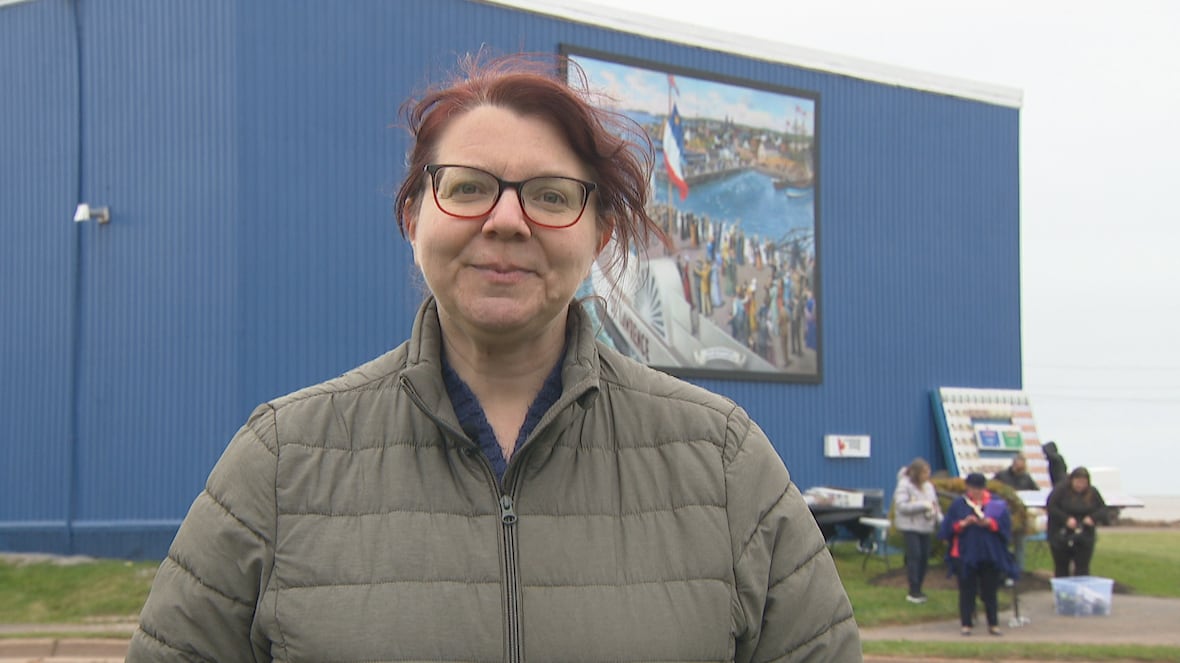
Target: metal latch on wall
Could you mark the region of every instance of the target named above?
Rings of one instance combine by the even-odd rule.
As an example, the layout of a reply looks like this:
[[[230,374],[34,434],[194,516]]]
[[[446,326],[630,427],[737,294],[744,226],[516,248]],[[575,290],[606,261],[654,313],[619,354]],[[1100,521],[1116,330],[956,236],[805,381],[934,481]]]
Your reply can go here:
[[[108,207],[93,207],[86,203],[80,203],[77,208],[74,217],[74,221],[79,223],[91,220],[96,220],[100,224],[106,224],[110,222],[110,213]]]

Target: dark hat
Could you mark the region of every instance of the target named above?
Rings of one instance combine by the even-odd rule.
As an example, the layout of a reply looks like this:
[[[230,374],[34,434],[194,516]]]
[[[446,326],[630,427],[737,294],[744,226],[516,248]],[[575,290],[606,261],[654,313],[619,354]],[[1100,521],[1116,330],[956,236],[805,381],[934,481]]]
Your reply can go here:
[[[1073,471],[1069,475],[1071,479],[1076,478],[1084,478],[1090,481],[1090,474],[1088,470],[1084,466],[1079,466],[1072,470]]]
[[[987,480],[983,474],[977,473],[969,473],[965,479],[965,482],[967,486],[978,488],[982,488],[986,487]]]

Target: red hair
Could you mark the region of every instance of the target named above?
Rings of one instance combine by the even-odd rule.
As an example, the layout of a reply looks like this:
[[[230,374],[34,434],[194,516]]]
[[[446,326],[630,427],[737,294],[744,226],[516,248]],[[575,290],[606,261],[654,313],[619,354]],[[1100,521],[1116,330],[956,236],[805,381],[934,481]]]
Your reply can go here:
[[[597,186],[599,223],[610,230],[617,243],[619,263],[624,265],[632,248],[643,252],[653,237],[666,244],[668,239],[647,212],[648,189],[654,160],[652,143],[643,128],[625,116],[593,104],[585,73],[577,64],[559,55],[517,54],[486,60],[481,54],[462,57],[455,79],[430,89],[419,99],[409,99],[400,112],[413,141],[406,165],[407,171],[396,197],[395,212],[400,233],[405,236],[407,215],[416,214],[429,184],[423,168],[436,159],[436,146],[452,121],[472,109],[486,105],[501,107],[550,122],[558,129],[580,160],[588,167]],[[572,74],[569,83],[559,75],[563,68]]]

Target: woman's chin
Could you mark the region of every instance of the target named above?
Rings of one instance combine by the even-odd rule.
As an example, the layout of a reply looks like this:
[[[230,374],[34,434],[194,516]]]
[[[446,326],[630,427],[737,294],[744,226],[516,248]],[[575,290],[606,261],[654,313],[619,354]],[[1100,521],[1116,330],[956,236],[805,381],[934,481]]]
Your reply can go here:
[[[514,335],[520,335],[521,341],[534,335],[530,330],[540,330],[549,327],[545,320],[560,318],[564,322],[564,311],[550,311],[534,302],[516,300],[509,298],[484,298],[459,304],[459,316],[454,316],[461,325],[473,332],[509,339]]]

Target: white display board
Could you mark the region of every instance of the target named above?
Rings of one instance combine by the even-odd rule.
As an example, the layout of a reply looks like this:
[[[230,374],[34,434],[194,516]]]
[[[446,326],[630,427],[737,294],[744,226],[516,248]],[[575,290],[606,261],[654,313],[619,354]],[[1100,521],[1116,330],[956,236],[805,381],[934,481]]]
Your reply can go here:
[[[1025,391],[1009,390],[942,387],[932,394],[935,415],[941,427],[940,434],[947,465],[952,475],[963,477],[972,472],[978,472],[990,477],[1009,466],[1013,455],[1022,450],[1027,458],[1029,471],[1038,485],[1045,489],[1050,487],[1047,462],[1042,451],[1029,399]]]

